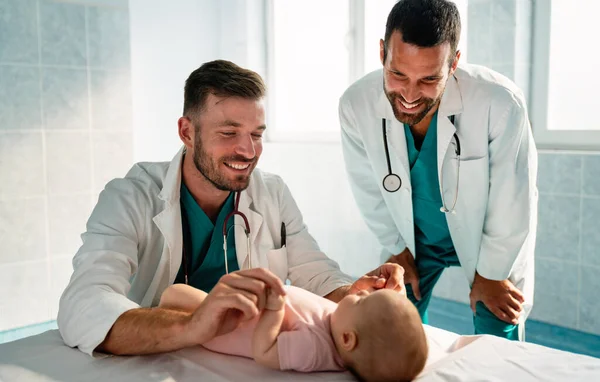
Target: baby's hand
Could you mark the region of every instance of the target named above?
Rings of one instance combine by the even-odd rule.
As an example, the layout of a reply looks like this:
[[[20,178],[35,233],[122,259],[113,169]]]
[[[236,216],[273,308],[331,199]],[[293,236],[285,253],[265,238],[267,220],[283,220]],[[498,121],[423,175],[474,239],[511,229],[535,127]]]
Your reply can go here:
[[[285,296],[282,296],[272,289],[269,288],[267,292],[267,298],[266,302],[265,309],[275,311],[282,310],[285,304]]]

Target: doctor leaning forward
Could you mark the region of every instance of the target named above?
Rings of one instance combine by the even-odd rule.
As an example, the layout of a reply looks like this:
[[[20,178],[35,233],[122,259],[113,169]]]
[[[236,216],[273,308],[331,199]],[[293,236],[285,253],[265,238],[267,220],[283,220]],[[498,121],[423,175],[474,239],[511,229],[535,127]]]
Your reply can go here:
[[[460,31],[460,19],[455,4],[445,0],[399,0],[388,16],[385,37],[380,43],[380,57],[383,68],[367,75],[352,85],[341,97],[339,108],[344,158],[354,197],[367,224],[384,249],[381,260],[400,264],[405,270],[408,297],[414,302],[425,322],[432,292],[444,269],[451,266],[461,266],[471,288],[470,297],[475,333],[496,335],[511,339],[523,339],[524,323],[533,303],[535,238],[537,219],[537,155],[532,136],[523,93],[508,79],[484,67],[458,64],[461,55],[457,47]]]

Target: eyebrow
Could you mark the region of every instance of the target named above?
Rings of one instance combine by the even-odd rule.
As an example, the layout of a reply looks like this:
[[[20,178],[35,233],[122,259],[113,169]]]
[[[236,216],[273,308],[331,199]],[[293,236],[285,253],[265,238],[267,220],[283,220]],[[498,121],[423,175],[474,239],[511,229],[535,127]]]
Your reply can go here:
[[[240,123],[232,120],[225,120],[219,124],[219,127],[226,126],[239,127],[243,126]]]
[[[242,127],[242,124],[238,122],[231,120],[226,120],[218,124],[219,127],[224,127],[228,126],[233,127]],[[258,126],[256,129],[263,131],[266,130],[266,125],[263,124],[263,125]]]
[[[441,78],[443,75],[439,73],[435,74],[433,74],[422,77],[423,78]],[[394,73],[399,75],[406,76],[405,74],[399,71],[394,69],[390,69],[390,71]]]

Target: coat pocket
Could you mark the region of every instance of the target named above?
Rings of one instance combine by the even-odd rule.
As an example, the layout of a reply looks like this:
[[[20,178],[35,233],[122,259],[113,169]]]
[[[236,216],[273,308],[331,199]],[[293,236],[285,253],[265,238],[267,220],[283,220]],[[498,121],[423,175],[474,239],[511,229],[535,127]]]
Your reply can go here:
[[[287,248],[283,246],[282,248],[269,250],[267,253],[268,269],[272,272],[278,277],[285,283],[288,275],[288,269]]]

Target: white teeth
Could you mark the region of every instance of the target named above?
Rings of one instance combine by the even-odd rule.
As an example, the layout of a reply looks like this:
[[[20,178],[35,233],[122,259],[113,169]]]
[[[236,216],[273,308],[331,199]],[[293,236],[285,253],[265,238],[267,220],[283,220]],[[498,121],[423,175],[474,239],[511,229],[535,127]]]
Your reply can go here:
[[[235,169],[240,170],[244,170],[248,168],[250,164],[240,165],[242,164],[224,163],[228,166]]]
[[[404,102],[400,101],[402,104],[406,109],[410,109],[414,108],[420,104],[420,103],[409,104]]]

